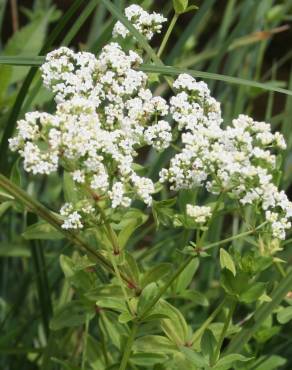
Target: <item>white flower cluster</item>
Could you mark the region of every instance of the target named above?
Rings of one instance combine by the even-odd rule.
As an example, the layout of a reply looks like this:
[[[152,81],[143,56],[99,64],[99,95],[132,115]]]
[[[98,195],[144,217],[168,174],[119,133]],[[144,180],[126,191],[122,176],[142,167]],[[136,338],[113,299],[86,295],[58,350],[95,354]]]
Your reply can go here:
[[[76,205],[71,204],[73,203],[65,203],[60,210],[60,214],[64,220],[62,227],[64,229],[82,229],[84,226],[83,219],[88,215],[92,215],[95,211],[94,207],[89,203],[86,201],[81,205],[82,204]]]
[[[172,133],[170,122],[174,121],[181,135],[182,149],[171,159],[169,168],[161,171],[160,182],[169,182],[172,190],[189,189],[202,185],[213,194],[226,193],[243,205],[253,205],[263,212],[274,236],[281,239],[285,238],[285,230],[290,227],[289,219],[292,215],[292,205],[283,191],[279,191],[273,181],[276,168],[275,149],[285,149],[285,141],[280,133],[272,134],[270,124],[256,121],[242,114],[225,129],[221,127],[222,121],[220,105],[211,95],[207,85],[186,74],[180,75],[173,85],[176,90],[169,103],[161,97],[154,96],[147,87],[148,79],[146,74],[137,69],[143,60],[135,51],[125,53],[117,43],[110,43],[104,47],[98,57],[88,52],[75,53],[70,49],[63,47],[48,54],[41,69],[45,85],[54,93],[57,106],[55,114],[37,112],[27,113],[17,126],[17,135],[9,141],[11,150],[18,151],[24,161],[25,170],[34,174],[49,174],[57,170],[60,164],[70,173],[77,186],[87,191],[96,198],[110,199],[112,208],[130,206],[133,199],[139,199],[150,206],[155,189],[151,179],[136,174],[134,161],[141,147],[150,146],[159,151],[165,150],[171,143]],[[149,39],[160,30],[165,18],[155,13],[149,14],[137,5],[133,5],[126,9],[126,16],[133,25]],[[61,212],[65,219],[63,228],[82,228],[85,211],[77,209],[74,205],[65,205]],[[187,212],[201,224],[209,217],[209,209],[189,205]],[[118,21],[114,30],[115,35],[127,36],[128,32]]]
[[[160,33],[162,28],[162,24],[168,20],[160,14],[154,12],[150,14],[143,9],[139,6],[134,4],[130,6],[125,9],[125,15],[129,21],[133,24],[133,26],[149,40],[151,40],[155,33]],[[128,30],[119,20],[115,25],[113,31],[113,36],[115,37],[120,36],[126,38],[129,34]]]
[[[214,194],[227,191],[234,198],[240,201],[242,205],[251,204],[261,208],[266,215],[266,219],[270,224],[274,238],[285,239],[285,229],[291,228],[289,219],[292,215],[292,204],[283,191],[279,191],[272,181],[276,165],[276,156],[269,150],[285,149],[286,145],[282,135],[278,133],[272,134],[270,125],[264,122],[257,122],[249,117],[241,115],[233,121],[232,125],[223,130],[221,126],[222,121],[219,103],[212,98],[208,89],[204,83],[195,81],[191,76],[183,74],[175,81],[174,86],[177,90],[176,96],[172,97],[170,102],[172,116],[182,134],[183,147],[180,153],[176,154],[171,160],[169,169],[163,169],[160,174],[161,182],[169,181],[172,190],[188,189],[198,186],[205,186],[207,190]]]
[[[154,185],[150,179],[141,177],[133,170],[134,159],[140,146],[150,145],[160,150],[168,147],[172,138],[170,124],[161,118],[169,114],[169,106],[163,98],[154,96],[147,88],[147,75],[135,69],[143,60],[132,50],[127,55],[116,42],[104,47],[98,58],[87,52],[75,53],[69,49],[63,47],[48,54],[42,69],[45,85],[55,93],[57,106],[55,115],[37,112],[26,114],[25,119],[18,122],[16,136],[10,140],[10,148],[14,151],[18,151],[23,158],[25,170],[34,174],[48,174],[57,170],[59,163],[72,174],[73,180],[81,186],[89,188],[100,196],[108,196],[112,201],[112,207],[128,207],[135,196],[151,206]],[[73,217],[77,226],[78,216],[73,213]],[[69,225],[74,224],[70,218]]]
[[[186,212],[189,217],[193,218],[196,223],[201,224],[205,224],[211,216],[212,215],[211,211],[211,207],[207,206],[196,206],[189,204],[187,204],[186,208]]]

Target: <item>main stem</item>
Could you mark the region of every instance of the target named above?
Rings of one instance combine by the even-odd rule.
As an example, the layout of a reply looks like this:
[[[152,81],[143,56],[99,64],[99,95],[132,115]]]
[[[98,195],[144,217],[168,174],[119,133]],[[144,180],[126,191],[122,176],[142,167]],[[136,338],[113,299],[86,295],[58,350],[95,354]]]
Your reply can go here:
[[[165,35],[163,39],[160,47],[157,54],[157,57],[160,58],[164,51],[171,34],[174,28],[179,16],[179,14],[175,13],[169,26]]]
[[[128,338],[124,352],[121,363],[119,369],[120,370],[126,370],[129,359],[131,353],[132,347],[136,334],[138,328],[138,324],[134,322],[132,326],[130,334]]]
[[[199,340],[203,334],[204,332],[215,318],[224,306],[226,303],[226,299],[224,299],[211,314],[205,321],[202,325],[194,334],[192,338],[192,344],[195,344],[197,340]]]
[[[230,306],[227,318],[226,319],[221,333],[219,339],[217,346],[211,359],[211,366],[213,366],[217,361],[220,355],[221,348],[228,329],[236,306],[236,302],[234,301],[232,301],[230,305]]]

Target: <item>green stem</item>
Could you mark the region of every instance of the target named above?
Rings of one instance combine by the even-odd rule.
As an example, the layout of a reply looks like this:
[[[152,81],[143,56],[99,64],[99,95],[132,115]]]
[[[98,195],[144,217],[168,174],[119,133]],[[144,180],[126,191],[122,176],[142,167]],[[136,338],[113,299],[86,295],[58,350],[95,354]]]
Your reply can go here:
[[[142,313],[139,318],[139,321],[143,321],[143,320],[148,314],[159,300],[169,287],[180,275],[185,269],[187,267],[194,257],[190,255],[187,259],[181,266],[169,279],[165,284],[160,290],[157,295],[146,307]]]
[[[280,274],[282,278],[285,278],[287,274],[286,273],[284,269],[281,264],[282,263],[276,262],[274,262],[274,264],[276,268]]]
[[[219,338],[217,346],[211,359],[211,366],[212,366],[217,362],[219,358],[222,345],[228,329],[231,322],[234,311],[236,306],[236,302],[234,301],[232,301],[230,305],[230,308],[221,333]]]
[[[254,229],[244,232],[228,238],[222,240],[217,242],[212,243],[203,248],[206,250],[213,248],[213,247],[228,243],[228,242],[253,234],[265,225],[266,225],[267,222],[265,222],[261,224]]]
[[[201,237],[198,242],[197,246],[200,248],[202,247],[202,245],[204,242],[209,230],[209,228],[217,214],[217,211],[220,205],[221,201],[224,196],[224,194],[225,193],[221,192],[212,211],[212,215],[208,222],[206,226],[206,230],[202,233]]]
[[[137,323],[133,323],[130,334],[128,338],[122,359],[119,369],[120,370],[126,370],[127,368],[128,361],[131,353],[132,347],[136,334],[138,328],[138,324]]]
[[[113,256],[111,251],[109,251],[110,256],[111,260],[112,263],[121,288],[126,302],[128,307],[129,312],[134,316],[135,314],[132,309],[132,307],[130,303],[130,300],[124,285],[121,277],[120,272],[117,265],[115,260],[115,256]]]
[[[115,255],[119,255],[120,253],[120,249],[117,236],[115,232],[110,224],[107,219],[104,211],[97,203],[96,205],[100,213],[102,219],[104,223],[105,229],[106,227],[106,232],[111,243],[113,248],[113,251]]]
[[[211,314],[205,321],[202,325],[194,334],[192,338],[192,345],[194,345],[201,337],[205,331],[218,314],[224,306],[226,303],[226,298],[223,299],[223,300]]]
[[[83,349],[82,354],[82,365],[81,369],[84,370],[85,370],[85,368],[87,357],[87,346],[88,338],[89,322],[89,318],[87,317],[86,319],[84,335]]]
[[[164,37],[161,44],[157,54],[157,57],[160,58],[164,51],[171,34],[174,28],[179,16],[179,14],[175,13],[170,24]]]
[[[112,264],[98,251],[94,249],[89,245],[78,235],[70,230],[66,230],[61,227],[62,221],[39,202],[31,197],[24,191],[0,173],[0,187],[5,190],[8,194],[12,195],[15,199],[27,207],[27,209],[36,214],[50,224],[57,230],[61,233],[69,240],[75,245],[81,249],[86,251],[88,255],[103,266],[107,270],[112,274],[115,274],[114,268]],[[121,277],[127,284],[133,286],[137,290],[136,284],[131,281],[132,280],[122,273],[120,273]]]

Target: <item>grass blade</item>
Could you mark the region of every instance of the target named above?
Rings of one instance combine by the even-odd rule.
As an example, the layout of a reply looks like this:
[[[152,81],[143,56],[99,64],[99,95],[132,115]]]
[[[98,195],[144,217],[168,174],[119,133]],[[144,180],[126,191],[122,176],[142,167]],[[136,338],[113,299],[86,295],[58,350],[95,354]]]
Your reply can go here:
[[[249,87],[257,88],[265,90],[270,91],[276,92],[288,95],[292,95],[292,91],[274,86],[269,83],[262,83],[235,77],[219,74],[199,71],[195,70],[179,68],[174,67],[170,66],[161,66],[149,65],[143,64],[140,69],[145,72],[162,74],[163,75],[178,75],[182,73],[186,73],[192,76],[205,79],[216,80],[225,82],[233,84],[243,85]]]
[[[257,88],[269,91],[276,92],[292,96],[292,91],[274,86],[270,83],[263,83],[240,78],[225,75],[206,72],[189,69],[160,65],[160,66],[144,64],[140,68],[142,71],[150,73],[155,73],[163,75],[178,75],[184,73],[190,74],[191,76],[199,78],[221,81],[234,84],[241,85],[249,87]],[[33,65],[37,66],[41,65],[44,61],[44,57],[40,56],[34,57],[24,57],[17,56],[13,57],[0,57],[0,64],[21,65],[21,66],[26,65]]]
[[[52,305],[49,285],[46,266],[45,262],[45,258],[44,251],[40,242],[41,241],[30,241],[31,254],[35,272],[36,274],[36,281],[38,296],[40,307],[41,315],[43,323],[45,333],[47,339],[49,336],[49,323],[52,313]],[[27,225],[29,226],[37,222],[37,218],[34,214],[28,213],[27,220]]]
[[[44,56],[23,56],[20,55],[16,56],[0,56],[0,64],[18,66],[40,66],[44,61]]]

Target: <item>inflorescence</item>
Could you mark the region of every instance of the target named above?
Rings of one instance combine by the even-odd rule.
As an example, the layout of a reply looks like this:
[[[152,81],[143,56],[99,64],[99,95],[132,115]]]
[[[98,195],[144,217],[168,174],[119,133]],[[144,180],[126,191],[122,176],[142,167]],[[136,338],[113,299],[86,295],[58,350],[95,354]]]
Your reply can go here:
[[[284,239],[286,229],[291,227],[289,219],[292,215],[292,205],[283,191],[279,191],[273,180],[276,167],[276,151],[287,148],[283,136],[279,133],[272,133],[270,125],[264,122],[257,122],[248,116],[242,115],[232,121],[232,125],[222,129],[222,118],[220,104],[211,96],[207,85],[186,74],[180,75],[174,83],[175,94],[167,101],[161,97],[153,95],[149,88],[148,76],[138,69],[143,61],[141,56],[131,50],[127,54],[118,43],[110,43],[104,47],[98,57],[88,52],[75,53],[64,46],[48,54],[41,69],[44,83],[55,95],[56,114],[37,112],[27,113],[24,118],[18,121],[16,136],[9,141],[11,150],[18,151],[24,162],[25,171],[35,174],[49,174],[56,171],[60,165],[70,174],[77,185],[100,197],[110,200],[112,208],[129,207],[134,199],[139,199],[151,207],[155,186],[150,178],[140,176],[135,169],[135,160],[141,147],[149,146],[160,152],[167,149],[172,142],[174,129],[180,133],[182,148],[170,161],[170,166],[160,171],[160,183],[169,183],[172,191],[202,187],[212,194],[224,193],[244,206],[251,205],[262,211],[274,237]],[[161,31],[165,18],[155,13],[149,14],[137,5],[133,5],[125,10],[126,16],[141,33],[150,40],[154,34]],[[63,229],[83,229],[85,216],[95,211],[94,204],[78,209],[72,204],[65,204],[60,211],[64,219]],[[185,212],[199,224],[205,223],[211,217],[211,208],[188,205]],[[125,37],[129,35],[128,30],[118,21],[112,35]]]

